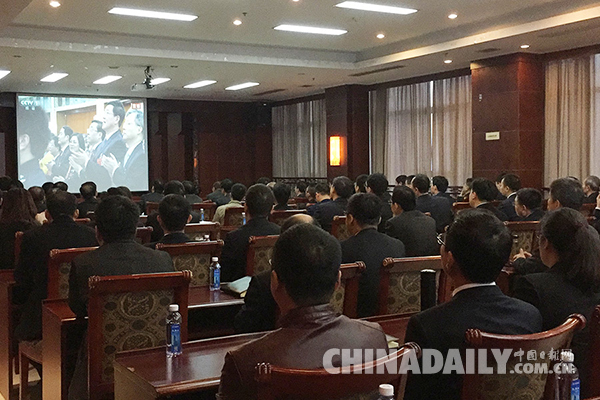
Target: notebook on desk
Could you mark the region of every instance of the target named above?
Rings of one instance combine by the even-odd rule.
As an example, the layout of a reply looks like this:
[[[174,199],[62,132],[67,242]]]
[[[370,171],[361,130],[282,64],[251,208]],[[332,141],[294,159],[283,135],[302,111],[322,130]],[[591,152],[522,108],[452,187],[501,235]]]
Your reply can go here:
[[[222,284],[221,287],[222,290],[240,298],[244,298],[249,286],[251,280],[251,276],[245,276],[235,281],[227,283]]]

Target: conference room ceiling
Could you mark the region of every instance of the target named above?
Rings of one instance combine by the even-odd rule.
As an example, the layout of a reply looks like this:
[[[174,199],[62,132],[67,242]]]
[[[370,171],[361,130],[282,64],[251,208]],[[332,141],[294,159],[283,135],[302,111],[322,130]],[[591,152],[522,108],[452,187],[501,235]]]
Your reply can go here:
[[[273,101],[320,93],[326,88],[344,84],[370,84],[465,68],[474,60],[518,52],[543,53],[596,44],[600,35],[600,1],[510,0],[363,0],[377,4],[413,8],[418,12],[408,15],[388,14],[335,7],[344,0],[182,0],[175,2],[140,0],[60,0],[60,7],[52,8],[47,0],[0,0],[3,14],[0,18],[0,70],[11,70],[10,74],[0,81],[0,92],[18,92],[236,101]],[[192,22],[168,21],[108,14],[113,7],[122,7],[197,15]],[[334,36],[285,32],[272,29],[281,24],[303,25],[347,30],[346,34]],[[143,82],[145,66],[152,66],[154,78],[164,77],[172,79],[150,91],[131,92],[131,84]],[[69,73],[67,77],[55,83],[44,83],[39,80],[52,72]],[[107,85],[96,85],[91,82],[107,75],[120,75],[122,79]],[[259,86],[237,91],[226,91],[226,87],[245,82],[259,82]],[[202,80],[216,80],[216,84],[196,89],[184,89],[182,86]],[[232,23],[237,18],[242,22],[238,27]],[[447,17],[452,13],[459,15],[455,20]],[[519,47],[525,44],[531,46],[524,50]]]

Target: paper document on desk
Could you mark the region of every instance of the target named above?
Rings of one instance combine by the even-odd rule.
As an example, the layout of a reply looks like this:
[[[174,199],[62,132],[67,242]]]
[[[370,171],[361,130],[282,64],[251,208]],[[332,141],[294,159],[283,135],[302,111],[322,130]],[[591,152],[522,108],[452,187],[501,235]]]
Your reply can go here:
[[[386,334],[386,340],[388,344],[388,348],[391,349],[398,349],[400,346],[398,342],[399,338]]]
[[[251,280],[251,276],[246,276],[232,282],[221,284],[221,289],[225,291],[240,297],[240,298],[244,298],[249,286]]]

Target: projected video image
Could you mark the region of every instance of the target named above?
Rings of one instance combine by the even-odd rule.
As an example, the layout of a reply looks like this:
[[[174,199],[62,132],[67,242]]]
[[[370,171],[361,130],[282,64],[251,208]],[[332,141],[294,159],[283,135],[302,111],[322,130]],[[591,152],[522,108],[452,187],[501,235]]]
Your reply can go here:
[[[68,184],[70,192],[77,193],[82,182],[91,181],[96,183],[99,191],[103,191],[112,186],[126,186],[133,191],[148,191],[148,159],[147,146],[146,107],[145,100],[137,99],[119,99],[39,96],[19,95],[17,99],[17,124],[19,176],[25,187],[39,186],[48,181],[56,182],[63,181]]]

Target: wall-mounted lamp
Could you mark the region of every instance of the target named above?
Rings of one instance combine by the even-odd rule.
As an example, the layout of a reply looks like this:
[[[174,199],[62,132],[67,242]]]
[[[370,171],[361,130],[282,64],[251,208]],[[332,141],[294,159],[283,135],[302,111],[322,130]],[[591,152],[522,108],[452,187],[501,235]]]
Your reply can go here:
[[[329,159],[330,166],[341,166],[341,136],[331,136],[330,139],[330,161]]]

